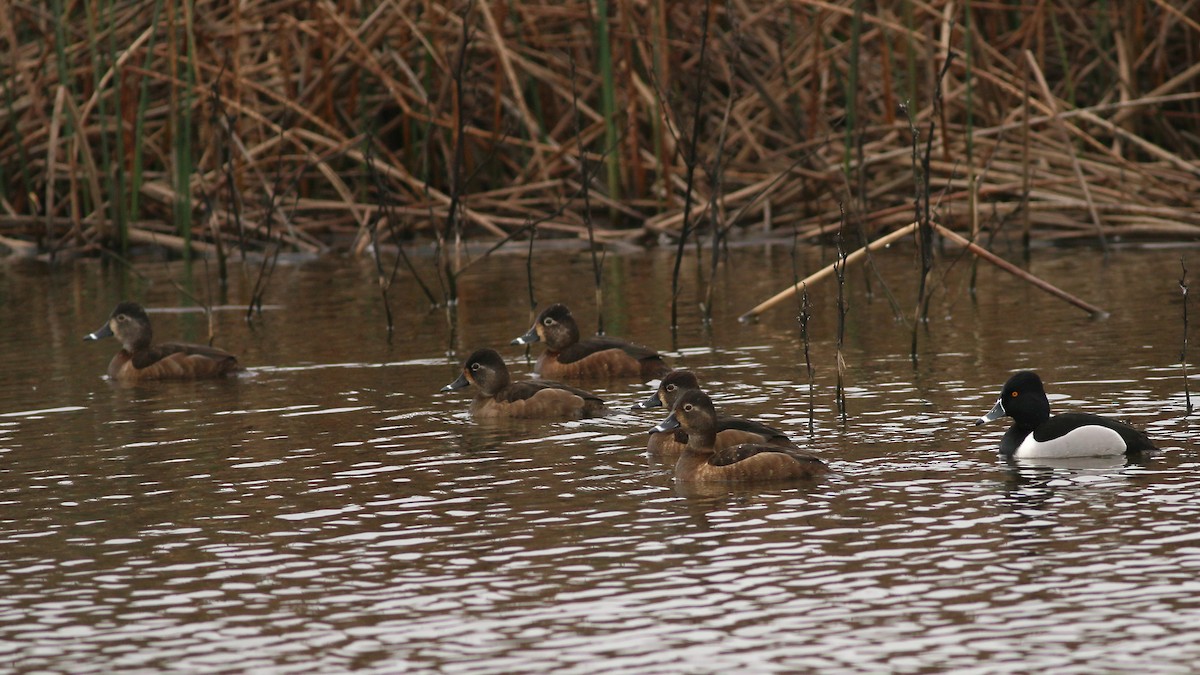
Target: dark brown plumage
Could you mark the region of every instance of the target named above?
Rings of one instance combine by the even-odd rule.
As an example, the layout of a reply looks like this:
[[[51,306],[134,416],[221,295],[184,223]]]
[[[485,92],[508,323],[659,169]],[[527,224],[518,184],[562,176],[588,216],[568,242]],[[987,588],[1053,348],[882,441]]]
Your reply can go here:
[[[511,344],[528,344],[540,341],[546,343],[546,350],[539,356],[534,369],[535,373],[551,379],[593,379],[638,377],[644,380],[660,377],[670,370],[659,353],[649,348],[612,337],[598,336],[581,339],[578,326],[568,308],[561,304],[553,304],[541,312],[528,332],[513,340]]]
[[[765,444],[794,449],[799,449],[784,433],[770,426],[751,420],[718,414],[716,418],[717,430],[715,445],[716,450],[747,443]],[[645,400],[635,405],[633,409],[648,409],[662,406],[671,411],[679,397],[686,392],[700,389],[696,376],[688,370],[673,370],[662,378],[654,394]],[[675,461],[685,448],[687,443],[687,434],[681,430],[650,432],[647,447],[650,453],[665,461]]]
[[[653,430],[665,431],[680,427],[688,436],[688,442],[675,467],[675,480],[684,483],[745,482],[764,482],[813,479],[828,473],[828,467],[816,457],[774,445],[747,443],[720,449],[715,448],[716,436],[716,412],[709,397],[700,390],[693,390],[684,393],[675,404],[672,414]]]
[[[144,309],[135,302],[122,302],[113,310],[103,327],[85,336],[84,340],[97,340],[114,335],[122,344],[122,349],[110,361],[107,374],[114,380],[126,382],[173,379],[180,380],[217,378],[238,370],[237,357],[223,350],[202,345],[183,343],[163,343],[152,345],[153,334],[149,319]]]
[[[565,418],[569,419],[604,415],[607,411],[602,399],[587,391],[549,380],[525,380],[513,382],[501,357],[494,349],[478,349],[465,360],[459,378],[442,388],[444,392],[474,385],[478,388],[470,408],[471,413],[478,418]]]

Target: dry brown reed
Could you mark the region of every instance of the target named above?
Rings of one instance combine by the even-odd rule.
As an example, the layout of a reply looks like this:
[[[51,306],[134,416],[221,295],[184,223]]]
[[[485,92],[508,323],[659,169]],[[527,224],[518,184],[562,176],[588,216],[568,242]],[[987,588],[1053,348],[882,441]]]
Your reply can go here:
[[[979,237],[1030,232],[1034,239],[1111,241],[1134,238],[1200,238],[1200,30],[1195,1],[1121,0],[1105,3],[880,2],[856,16],[852,0],[708,1],[706,12],[695,2],[605,0],[478,3],[395,0],[123,1],[0,2],[0,245],[29,252],[87,252],[150,243],[171,249],[250,251],[351,249],[434,238],[456,219],[466,237],[524,236],[535,219],[539,236],[592,238],[599,243],[677,236],[686,217],[698,227],[745,233],[783,227],[803,238],[840,228],[839,203],[867,237],[911,222],[913,182],[908,120],[898,110],[903,103],[928,139],[932,219]],[[689,130],[700,127],[691,199],[685,195]],[[933,106],[938,76],[947,63],[940,106]],[[209,204],[208,227],[191,229]],[[697,77],[705,34],[704,77]]]

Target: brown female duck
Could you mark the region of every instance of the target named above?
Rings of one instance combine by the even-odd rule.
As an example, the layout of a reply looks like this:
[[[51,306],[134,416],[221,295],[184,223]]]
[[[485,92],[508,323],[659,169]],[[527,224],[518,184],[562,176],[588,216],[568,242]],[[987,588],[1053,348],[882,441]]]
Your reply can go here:
[[[565,418],[570,419],[603,415],[607,412],[603,401],[592,393],[560,383],[546,380],[527,380],[512,382],[504,361],[494,349],[478,349],[465,360],[458,378],[441,390],[451,391],[475,385],[478,391],[470,407],[471,413],[478,418]]]
[[[794,449],[799,449],[784,433],[774,428],[756,421],[718,414],[716,418],[717,432],[715,446],[717,450],[745,443],[764,444]],[[672,411],[676,402],[683,393],[700,389],[697,378],[691,371],[675,370],[664,376],[655,392],[649,398],[633,406],[634,410],[647,409],[663,406]],[[677,458],[687,445],[687,435],[681,430],[650,432],[647,448],[651,454],[669,460]]]
[[[539,356],[533,371],[543,377],[554,379],[639,377],[645,380],[660,377],[669,371],[661,355],[652,349],[612,337],[598,336],[581,339],[579,329],[569,309],[561,304],[553,304],[541,312],[528,332],[513,340],[510,344],[529,344],[540,341],[546,343],[546,350]]]
[[[237,358],[228,352],[208,346],[183,343],[163,343],[152,345],[153,334],[148,316],[139,304],[131,302],[120,302],[102,327],[84,337],[85,342],[115,336],[122,344],[122,348],[112,359],[108,368],[108,376],[114,380],[125,382],[172,379],[179,380],[215,378],[224,376],[238,369]]]
[[[717,433],[716,413],[710,398],[699,389],[683,393],[678,399],[670,416],[654,428],[655,433],[680,428],[687,434],[688,442],[675,467],[675,481],[683,483],[747,482],[763,482],[814,479],[828,472],[828,467],[816,457],[774,445],[746,443],[717,450],[715,446]]]

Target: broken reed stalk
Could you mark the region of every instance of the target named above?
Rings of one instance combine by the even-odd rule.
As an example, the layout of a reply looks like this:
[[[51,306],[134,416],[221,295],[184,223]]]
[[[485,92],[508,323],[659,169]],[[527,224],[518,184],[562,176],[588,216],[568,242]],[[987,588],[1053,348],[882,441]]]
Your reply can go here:
[[[254,282],[250,300],[247,304],[245,319],[250,321],[256,311],[261,314],[263,300],[268,282],[274,268],[273,260],[277,260],[281,247],[276,246],[274,258],[265,251]],[[267,236],[270,237],[278,208],[278,196],[282,193],[281,189],[283,182],[283,165],[281,156],[277,156],[276,169],[277,173],[274,182],[273,189],[269,190],[266,216],[263,221]],[[277,152],[282,155],[283,145],[279,144]]]
[[[686,168],[684,190],[683,220],[680,231],[672,275],[671,320],[671,330],[678,328],[678,312],[679,280],[684,250],[691,227],[691,209],[693,198],[693,190],[698,150],[698,144],[703,122],[702,110],[703,94],[705,90],[707,47],[709,31],[709,22],[712,0],[706,0],[701,21],[703,25],[699,53],[699,67],[697,71],[693,122],[686,155]]]
[[[834,273],[838,281],[837,311],[836,366],[837,370],[835,399],[842,422],[846,423],[847,415],[845,393],[845,373],[846,367],[843,350],[848,309],[845,290],[845,271],[847,263],[847,255],[844,249],[842,233],[846,219],[843,211],[842,226],[836,235],[837,259],[834,263]]]
[[[386,216],[381,209],[372,214],[367,227],[372,243],[372,255],[376,271],[378,285],[382,303],[385,311],[386,329],[389,335],[394,334],[394,322],[389,302],[388,293],[390,286],[389,279],[385,272],[380,253],[380,243],[378,239],[378,224]]]
[[[709,276],[706,285],[705,296],[701,306],[703,321],[711,326],[716,281],[723,248],[727,249],[724,237],[736,220],[725,221],[724,173],[725,167],[724,159],[731,117],[739,88],[737,78],[732,74],[741,67],[742,41],[740,22],[735,12],[731,14],[730,39],[723,42],[731,55],[732,63],[725,68],[728,94],[721,120],[718,136],[715,146],[715,155],[711,177],[712,188],[708,208],[708,216],[712,229],[712,245]]]
[[[1095,319],[1107,318],[1108,312],[1073,295],[1025,271],[936,222],[931,222],[933,228],[944,237],[964,247],[973,254],[1009,273],[1087,312]],[[746,322],[757,319],[762,313],[787,299],[801,290],[801,286],[814,283],[836,272],[834,263],[809,276],[797,284],[783,290],[739,317],[739,321]],[[854,263],[866,255],[866,249],[876,250],[892,243],[915,231],[919,223],[911,223],[906,226],[881,237],[867,245],[858,249],[846,256],[847,263]]]
[[[530,310],[530,322],[536,317],[537,302],[535,294],[533,264],[534,242],[537,235],[537,223],[531,223],[530,228],[529,245],[527,250],[526,267],[528,297]],[[528,355],[530,347],[526,346],[526,354]]]
[[[461,253],[462,221],[459,211],[461,205],[465,158],[465,124],[463,104],[466,57],[471,38],[469,19],[475,4],[473,0],[469,0],[461,18],[462,26],[459,47],[454,65],[453,84],[454,135],[450,177],[450,187],[448,211],[439,250],[443,257],[441,263],[446,282],[446,305],[457,303],[457,278]],[[454,240],[454,258],[453,262],[444,244],[453,235]]]
[[[757,319],[759,315],[791,297],[805,287],[833,274],[837,263],[833,263],[810,275],[804,279],[756,306],[739,317],[739,321],[746,322]],[[846,264],[855,263],[866,255],[868,249],[873,251],[885,247],[910,234],[916,229],[918,223],[914,222],[879,238],[858,249],[846,256]]]
[[[1184,257],[1180,256],[1181,271],[1179,283],[1182,296],[1182,323],[1183,333],[1180,359],[1182,366],[1185,396],[1186,405],[1184,414],[1191,415],[1194,409],[1190,397],[1190,390],[1187,360],[1188,332],[1188,310],[1187,306],[1188,300],[1187,270]]]
[[[1087,312],[1095,319],[1100,319],[1108,317],[1108,312],[1096,306],[1086,302],[1027,272],[998,256],[970,241],[939,223],[933,222],[933,227],[943,236],[966,248],[975,255],[1037,287],[1065,301],[1074,306]]]
[[[933,267],[933,231],[931,226],[930,165],[933,138],[935,134],[938,115],[930,115],[924,154],[918,154],[919,136],[913,120],[909,118],[910,131],[913,135],[912,147],[914,170],[914,187],[916,194],[914,202],[916,221],[919,225],[917,238],[920,261],[920,269],[917,297],[911,336],[910,359],[915,367],[918,363],[918,337],[921,326],[927,322],[929,301],[927,287],[928,279]],[[944,115],[943,83],[954,59],[954,52],[948,52],[937,79],[933,100],[933,107]],[[920,171],[915,170],[919,161]]]
[[[570,65],[573,117],[579,158],[580,188],[580,197],[583,204],[582,215],[586,229],[593,271],[594,288],[597,317],[597,335],[605,334],[603,303],[603,262],[604,254],[598,254],[594,231],[594,225],[590,207],[590,185],[591,179],[588,168],[588,159],[583,139],[578,101],[577,76],[573,50],[569,54]],[[606,23],[600,23],[606,38]]]
[[[398,257],[393,266],[392,272],[388,284],[393,283],[398,272],[399,263],[402,262],[412,275],[430,304],[430,308],[436,307],[438,302],[431,289],[425,282],[406,252],[405,247],[397,245]],[[393,241],[401,241],[395,231],[392,215],[389,213],[383,221],[387,223],[389,232]]]
[[[398,243],[397,248],[398,255],[392,266],[391,274],[387,278],[383,277],[379,259],[381,243],[378,239],[378,219],[368,220],[368,227],[377,263],[377,269],[380,273],[380,283],[390,286],[395,280],[402,261],[430,303],[430,308],[438,306],[438,302],[432,290],[425,282],[406,252],[405,248],[395,230],[395,209],[391,191],[377,169],[374,162],[368,161],[366,165],[369,180],[373,185],[377,194],[377,210],[375,215],[382,215],[382,222],[386,223],[391,240]],[[374,146],[374,140],[368,136],[366,156],[370,159]],[[389,333],[391,333],[390,308],[389,310]],[[387,299],[385,294],[385,304]]]
[[[810,438],[814,435],[815,423],[815,373],[811,358],[810,345],[809,324],[812,316],[807,285],[801,291],[800,313],[798,318],[801,328],[801,334],[804,352],[808,389],[807,401],[808,413],[808,431]]]
[[[721,257],[722,240],[725,229],[721,223],[722,175],[722,158],[730,114],[734,103],[734,96],[730,93],[721,124],[712,173],[713,188],[708,209],[708,215],[712,230],[710,270],[706,286],[705,296],[701,306],[703,320],[707,325],[712,323],[713,300],[716,278]]]
[[[808,430],[810,439],[814,433],[815,421],[814,388],[814,371],[811,360],[810,341],[808,329],[811,316],[811,310],[807,288],[803,286],[800,290],[798,308],[798,322],[800,326],[800,335],[803,348],[808,387]],[[799,237],[793,232],[791,252],[790,252],[794,285],[799,285],[798,246]]]

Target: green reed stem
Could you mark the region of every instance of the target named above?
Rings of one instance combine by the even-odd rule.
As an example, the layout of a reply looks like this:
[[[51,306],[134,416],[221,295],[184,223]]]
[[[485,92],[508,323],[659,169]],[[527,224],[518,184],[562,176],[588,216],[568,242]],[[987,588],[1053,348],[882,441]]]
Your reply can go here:
[[[1070,57],[1061,28],[1057,13],[1051,4],[1047,9],[1051,23],[1054,40],[1060,61],[1063,65],[1062,72],[1062,80],[1066,90],[1066,100],[1071,108],[1075,107],[1075,86],[1072,64],[1077,61]]]
[[[95,3],[85,3],[87,39],[87,49],[91,60],[90,67],[93,89],[97,94],[96,117],[99,121],[100,158],[104,173],[106,188],[110,196],[109,201],[110,207],[114,201],[113,196],[117,195],[113,179],[112,164],[107,123],[111,119],[108,115],[108,98],[101,93],[101,80],[106,69],[106,64],[101,54],[100,44],[98,8]],[[107,231],[106,236],[114,234]],[[110,218],[115,214],[110,213]]]
[[[129,201],[129,207],[128,212],[131,218],[137,219],[140,209],[140,193],[143,182],[143,161],[144,153],[140,151],[133,151],[132,156],[132,162],[130,174]],[[149,86],[150,78],[142,77],[138,101],[134,117],[133,140],[136,146],[140,143],[145,131],[146,119],[150,96]],[[163,0],[158,0],[154,3],[151,19],[151,24],[154,28],[148,41],[145,52],[147,56],[145,66],[148,71],[150,55],[154,54],[159,33],[157,29],[163,5]]]
[[[19,118],[16,111],[15,98],[11,83],[16,81],[15,76],[0,68],[0,87],[3,87],[5,104],[11,131],[19,158],[19,171],[21,175],[22,187],[26,196],[34,193],[34,185],[33,178],[29,171],[31,164],[27,151],[27,145],[25,137],[18,123]],[[0,163],[0,197],[7,201],[13,199],[9,193],[10,181],[4,171],[4,163]]]
[[[665,155],[665,137],[662,120],[666,118],[667,112],[663,106],[663,96],[655,95],[653,103],[654,107],[651,119],[651,130],[654,154],[657,166],[663,168],[657,173],[660,186],[658,191],[661,196],[659,200],[660,207],[665,208],[669,201],[669,163]],[[652,40],[651,44],[654,72],[659,91],[664,92],[669,90],[666,51],[667,47],[665,38]],[[653,18],[652,35],[657,36],[665,36],[666,11],[663,0],[656,0],[653,5]]]
[[[71,70],[66,51],[67,39],[65,28],[68,24],[68,17],[63,7],[62,0],[51,0],[51,9],[54,19],[55,47],[56,66],[58,73],[58,83],[73,97],[75,92],[74,81],[69,74]],[[52,203],[41,204],[47,216],[45,227],[45,239],[48,244],[54,241],[54,235],[52,229],[52,225],[55,207]],[[71,120],[71,115],[66,115],[62,123],[60,134],[60,139],[66,139],[74,133],[74,125]],[[47,185],[46,195],[49,196],[50,190]],[[86,201],[86,190],[83,197]],[[56,152],[57,148],[50,151]]]
[[[597,17],[596,24],[598,47],[598,58],[601,77],[601,112],[605,121],[605,144],[607,148],[616,148],[618,140],[618,127],[616,117],[615,87],[609,30],[609,7],[608,0],[597,0]],[[613,151],[606,159],[609,198],[615,201],[620,199],[620,176],[619,153]],[[620,216],[614,209],[611,214],[614,220]]]
[[[966,118],[966,153],[968,173],[968,211],[970,215],[971,237],[973,241],[979,238],[979,229],[977,198],[978,192],[976,168],[974,162],[974,142],[973,71],[973,13],[972,0],[965,0],[964,9],[965,94]],[[978,259],[973,257],[969,282],[970,293],[974,293],[976,288],[978,265]]]
[[[183,2],[185,51],[183,67],[184,73],[174,73],[184,84],[176,99],[176,108],[172,117],[173,184],[175,195],[173,210],[176,229],[184,239],[184,259],[190,261],[192,228],[191,198],[192,152],[191,144],[193,91],[195,58],[192,21],[190,3]]]
[[[125,168],[124,135],[122,127],[124,117],[121,103],[122,79],[121,68],[116,66],[119,52],[116,41],[117,24],[115,2],[110,0],[106,3],[104,15],[105,20],[103,28],[106,34],[107,62],[113,69],[113,77],[110,84],[113,108],[111,116],[104,115],[106,96],[99,96],[101,119],[110,120],[113,137],[113,149],[114,161],[104,163],[107,167],[106,177],[110,186],[109,202],[120,250],[126,251],[128,247],[128,215],[126,211],[125,189],[126,181]],[[108,134],[102,133],[102,153],[105,142]],[[104,72],[97,68],[97,73]]]

